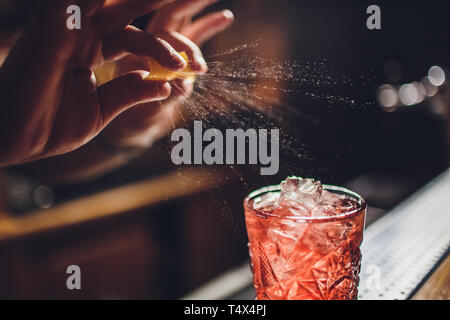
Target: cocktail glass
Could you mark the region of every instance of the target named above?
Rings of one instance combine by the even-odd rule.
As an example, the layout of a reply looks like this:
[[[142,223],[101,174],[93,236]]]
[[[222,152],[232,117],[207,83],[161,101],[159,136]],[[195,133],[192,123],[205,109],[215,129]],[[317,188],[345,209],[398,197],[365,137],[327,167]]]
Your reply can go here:
[[[363,232],[367,205],[364,199],[356,193],[344,188],[328,185],[323,185],[323,189],[345,199],[353,201],[355,205],[348,210],[339,208],[335,215],[313,216],[297,216],[286,214],[282,215],[271,206],[255,209],[255,204],[262,200],[266,202],[275,201],[280,193],[280,186],[270,186],[254,191],[244,201],[246,223],[249,240],[249,250],[257,300],[351,300],[357,298],[361,257],[361,253],[359,248],[363,238]]]

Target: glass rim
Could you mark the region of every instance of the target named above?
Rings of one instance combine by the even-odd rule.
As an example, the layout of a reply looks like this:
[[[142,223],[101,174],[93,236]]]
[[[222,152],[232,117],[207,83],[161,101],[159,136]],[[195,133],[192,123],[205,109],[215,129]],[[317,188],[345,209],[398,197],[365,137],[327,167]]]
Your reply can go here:
[[[324,190],[335,191],[343,193],[351,196],[357,199],[359,205],[358,207],[347,212],[332,216],[307,217],[301,216],[282,216],[284,217],[260,210],[252,208],[248,203],[256,197],[268,192],[280,192],[281,189],[280,185],[273,185],[260,188],[250,193],[244,200],[244,208],[249,209],[264,217],[272,217],[282,219],[286,219],[295,221],[316,222],[321,222],[338,220],[342,220],[357,214],[366,210],[367,206],[367,202],[362,196],[357,193],[346,188],[327,184],[322,184]]]

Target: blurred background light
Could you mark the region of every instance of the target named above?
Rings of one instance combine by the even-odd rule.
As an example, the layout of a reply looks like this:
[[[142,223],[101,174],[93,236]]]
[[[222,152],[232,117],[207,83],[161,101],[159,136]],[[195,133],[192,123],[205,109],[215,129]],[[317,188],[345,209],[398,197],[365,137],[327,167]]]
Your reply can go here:
[[[379,103],[382,107],[386,108],[390,108],[395,106],[398,102],[398,96],[397,91],[394,87],[390,85],[384,84],[379,87],[377,97]]]
[[[416,104],[418,100],[419,96],[418,91],[414,85],[412,84],[405,84],[400,87],[399,92],[399,98],[400,100],[403,104],[408,106]]]
[[[435,86],[441,86],[445,81],[445,73],[443,69],[441,67],[437,66],[434,66],[430,68],[428,72],[429,81]]]
[[[48,187],[44,185],[39,185],[35,190],[33,194],[33,198],[36,205],[43,209],[45,209],[49,208],[53,205],[54,201],[54,194],[52,190]]]
[[[438,91],[438,88],[430,82],[428,75],[421,80],[421,81],[426,91],[426,95],[429,97],[431,97],[435,95]]]
[[[416,88],[417,94],[418,98],[417,96],[416,104],[422,102],[426,97],[426,90],[424,86],[421,82],[416,81],[411,84]]]

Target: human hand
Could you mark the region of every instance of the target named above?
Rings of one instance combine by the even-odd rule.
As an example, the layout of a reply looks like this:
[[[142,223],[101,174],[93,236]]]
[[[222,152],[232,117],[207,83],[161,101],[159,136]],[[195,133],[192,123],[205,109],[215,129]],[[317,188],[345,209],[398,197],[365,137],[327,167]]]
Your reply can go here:
[[[131,54],[138,56],[151,56],[166,68],[175,71],[185,69],[186,63],[171,45],[161,38],[128,25],[135,18],[157,9],[175,0],[49,0],[40,4],[27,30],[9,54],[0,71],[0,166],[12,165],[66,153],[80,147],[92,139],[110,122],[122,112],[137,104],[165,99],[171,95],[171,87],[169,83],[144,80],[147,72],[137,69],[97,87],[93,70],[106,61],[115,61]],[[82,23],[81,30],[69,30],[66,26],[67,6],[77,4],[81,8]]]
[[[191,19],[205,8],[219,0],[179,0],[160,9],[155,14],[146,30],[166,40],[177,50],[186,52],[189,58],[189,64],[194,71],[201,73],[206,72],[207,66],[199,47],[205,42],[231,25],[233,21],[233,14],[228,10],[212,13],[193,21]],[[164,135],[173,125],[175,111],[182,101],[189,97],[193,89],[193,79],[182,80],[178,79],[171,82],[173,90],[171,96],[163,101],[142,104],[126,111],[120,115],[102,132],[102,136],[110,144],[118,148],[148,147],[157,139]],[[138,70],[148,67],[148,61],[144,58],[131,55],[118,62],[117,73],[122,75],[133,70]]]

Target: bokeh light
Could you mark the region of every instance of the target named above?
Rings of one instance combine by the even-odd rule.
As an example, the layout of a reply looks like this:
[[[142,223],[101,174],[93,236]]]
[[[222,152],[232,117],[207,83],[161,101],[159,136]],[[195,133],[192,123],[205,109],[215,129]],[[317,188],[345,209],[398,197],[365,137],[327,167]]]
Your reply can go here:
[[[430,82],[428,75],[421,80],[421,81],[426,91],[426,95],[427,97],[431,97],[435,95],[438,91],[438,88]]]
[[[434,66],[430,68],[428,72],[429,81],[435,86],[441,86],[445,81],[445,73],[443,69],[441,67],[437,66]]]
[[[54,201],[54,193],[49,187],[42,185],[36,188],[33,194],[33,198],[36,205],[43,209],[49,208],[53,205]]]
[[[399,92],[399,98],[400,100],[403,104],[408,106],[413,105],[417,103],[419,99],[419,93],[415,85],[411,84],[405,84],[400,87]]]
[[[411,84],[416,88],[416,89],[418,97],[415,103],[417,104],[423,102],[426,97],[426,90],[424,86],[421,82],[416,81]]]
[[[390,85],[384,84],[379,87],[377,95],[377,99],[380,105],[385,108],[390,108],[395,106],[398,102],[398,96],[397,91],[394,87]]]

